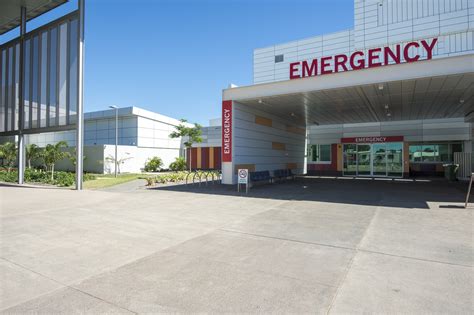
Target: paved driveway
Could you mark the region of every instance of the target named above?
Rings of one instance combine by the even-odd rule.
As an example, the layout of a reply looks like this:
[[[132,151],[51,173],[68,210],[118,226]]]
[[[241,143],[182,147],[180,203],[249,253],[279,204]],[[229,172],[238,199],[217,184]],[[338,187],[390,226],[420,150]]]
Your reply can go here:
[[[233,188],[219,186],[181,187],[76,192],[68,190],[0,187],[1,226],[0,275],[0,309],[5,313],[95,313],[224,312],[271,313],[473,313],[473,208],[461,209],[464,186],[424,182],[419,183],[340,179],[301,179],[295,182],[257,187],[247,196],[238,196]]]

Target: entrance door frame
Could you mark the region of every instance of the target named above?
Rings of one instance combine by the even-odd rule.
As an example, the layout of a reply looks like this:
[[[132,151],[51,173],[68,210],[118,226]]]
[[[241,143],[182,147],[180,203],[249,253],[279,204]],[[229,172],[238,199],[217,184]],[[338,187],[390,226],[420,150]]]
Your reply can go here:
[[[385,152],[385,156],[386,166],[385,175],[374,175],[373,160],[374,158],[373,145],[382,144],[386,145],[391,142],[374,142],[372,143],[342,143],[343,146],[342,151],[343,166],[342,170],[343,176],[352,177],[363,177],[386,178],[403,178],[404,170],[403,155],[404,157],[404,147],[403,142],[395,142],[397,143],[401,143],[402,168],[400,176],[388,176],[388,158],[387,160],[388,151],[386,147]],[[359,162],[358,145],[370,145],[370,175],[365,174],[359,175]],[[356,150],[355,154],[356,158],[356,174],[345,174],[344,165],[348,165],[344,148],[345,145],[356,145]]]
[[[357,149],[356,157],[357,161],[356,162],[357,167],[356,170],[356,176],[359,177],[374,177],[372,176],[373,172],[373,167],[372,163],[373,163],[372,144],[370,143],[357,143],[355,144]],[[359,175],[359,146],[364,146],[367,145],[370,147],[369,151],[368,151],[370,155],[369,162],[370,170],[370,174],[365,174]]]

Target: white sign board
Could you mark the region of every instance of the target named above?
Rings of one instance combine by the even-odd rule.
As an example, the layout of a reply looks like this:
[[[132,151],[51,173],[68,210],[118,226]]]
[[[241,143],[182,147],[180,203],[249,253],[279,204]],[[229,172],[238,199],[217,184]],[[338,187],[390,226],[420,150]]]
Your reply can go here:
[[[248,169],[238,169],[238,184],[248,184]]]

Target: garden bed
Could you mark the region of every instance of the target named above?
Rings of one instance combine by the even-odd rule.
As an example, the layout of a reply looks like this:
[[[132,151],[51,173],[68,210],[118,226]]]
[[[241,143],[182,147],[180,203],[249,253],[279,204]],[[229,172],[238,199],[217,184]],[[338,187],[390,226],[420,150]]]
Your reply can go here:
[[[27,183],[65,187],[73,186],[75,183],[75,172],[55,171],[52,179],[51,176],[51,172],[47,172],[43,170],[39,169],[27,168],[25,171],[24,181]],[[17,169],[13,169],[9,171],[5,169],[0,169],[0,182],[15,183],[18,181],[18,173]],[[95,179],[95,174],[84,174],[83,180],[86,181]]]
[[[171,172],[160,174],[155,175],[157,176],[147,176],[143,177],[147,182],[148,187],[169,185],[186,184],[192,184],[194,179],[194,183],[199,183],[200,181],[203,183],[207,181],[218,180],[220,179],[220,174],[216,171],[201,171],[191,172],[182,171],[178,172]],[[200,176],[201,180],[198,180]]]

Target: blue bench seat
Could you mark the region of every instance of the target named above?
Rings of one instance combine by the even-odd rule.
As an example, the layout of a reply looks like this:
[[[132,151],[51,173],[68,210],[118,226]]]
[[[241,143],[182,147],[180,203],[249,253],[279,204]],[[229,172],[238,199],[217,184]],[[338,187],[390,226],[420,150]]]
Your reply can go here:
[[[250,182],[252,183],[266,181],[271,183],[273,179],[273,177],[271,176],[269,171],[258,171],[254,172],[250,172]]]
[[[293,174],[291,169],[276,169],[278,170],[274,170],[273,174],[275,179],[285,179],[289,178],[294,179],[295,177],[295,175]]]

